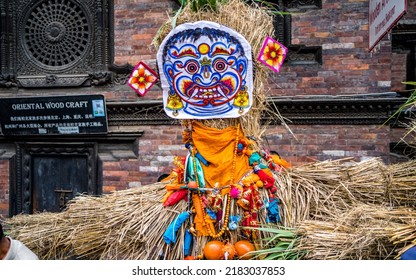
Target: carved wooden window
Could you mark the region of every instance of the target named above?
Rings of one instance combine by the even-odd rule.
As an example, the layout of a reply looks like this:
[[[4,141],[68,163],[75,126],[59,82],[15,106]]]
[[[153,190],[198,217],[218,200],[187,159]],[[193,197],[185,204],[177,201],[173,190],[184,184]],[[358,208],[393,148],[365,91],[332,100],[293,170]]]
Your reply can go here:
[[[295,45],[291,44],[292,37],[291,30],[291,25],[292,19],[289,12],[300,12],[309,10],[320,9],[322,8],[322,0],[271,0],[271,1],[279,11],[286,12],[289,13],[282,16],[275,16],[274,26],[276,31],[275,37],[287,47],[289,51],[285,61],[290,64],[309,64],[322,63],[322,48],[319,46],[313,46]]]
[[[39,87],[87,86],[108,83],[112,77],[108,69],[112,61],[113,27],[113,0],[13,0],[0,0],[1,27],[0,32],[0,86]]]

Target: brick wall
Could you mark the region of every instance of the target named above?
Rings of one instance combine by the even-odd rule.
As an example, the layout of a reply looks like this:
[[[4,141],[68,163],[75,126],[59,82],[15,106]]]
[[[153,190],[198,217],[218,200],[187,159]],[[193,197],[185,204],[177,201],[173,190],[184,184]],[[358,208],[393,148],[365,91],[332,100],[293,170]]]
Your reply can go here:
[[[144,134],[131,146],[129,151],[125,146],[124,148],[106,147],[101,147],[99,155],[103,165],[103,192],[108,192],[146,185],[156,182],[158,177],[164,174],[168,174],[172,171],[174,156],[185,156],[187,152],[182,142],[182,129],[180,125],[172,126],[164,126],[150,126],[138,128],[144,130]],[[133,153],[132,150],[137,151],[137,155]]]
[[[265,137],[269,146],[269,150],[274,150],[294,165],[302,164],[308,162],[347,158],[351,157],[358,162],[373,157],[380,157],[387,162],[389,161],[389,148],[386,144],[386,139],[389,139],[389,128],[375,125],[299,125],[291,128],[293,134],[287,132],[286,128],[280,127],[272,127],[268,129]]]
[[[270,94],[286,96],[299,95],[314,95],[318,94],[335,95],[374,93],[390,91],[391,73],[390,69],[391,59],[391,47],[387,37],[382,40],[373,52],[368,52],[368,0],[354,0],[344,1],[328,0],[322,2],[322,9],[292,15],[292,44],[310,46],[322,46],[322,65],[306,66],[283,66],[281,72],[273,75],[272,79],[275,85]]]
[[[9,185],[10,187],[9,180],[9,161],[7,160],[0,160],[0,218],[5,217],[7,217],[9,212]]]
[[[172,15],[172,10],[178,7],[175,1],[168,0],[115,0],[115,48],[115,64],[122,65],[128,63],[134,65],[140,61],[144,61],[154,66],[155,54],[156,51],[151,44],[153,39],[157,33],[160,26],[168,20],[168,15]]]
[[[126,189],[132,187],[141,186],[137,183],[144,174],[140,171],[140,161],[131,159],[125,160],[126,159],[121,159],[117,161],[107,161],[103,162],[103,193],[108,193],[117,190],[121,190]]]
[[[154,183],[156,178],[165,173],[170,173],[173,167],[173,158],[178,155],[182,156],[186,155],[186,151],[182,141],[182,128],[179,126],[153,126],[149,128],[144,128],[145,132],[138,142],[139,156],[141,163],[140,170],[146,174],[141,180],[142,184]]]
[[[407,60],[409,55],[409,53],[405,52],[401,53],[393,53],[392,56],[391,74],[392,76],[391,78],[392,82],[391,87],[392,91],[400,92],[406,90],[406,85],[402,83],[407,81],[406,72],[405,72]]]
[[[409,55],[409,51],[405,51],[398,53],[393,53],[392,60],[391,68],[392,74],[392,91],[404,91],[407,86],[402,83],[407,81],[405,70],[406,66],[406,61]],[[406,13],[402,17],[401,21],[410,23],[409,22],[414,24],[414,21],[416,17],[416,1],[411,0],[406,2],[408,2],[407,9]]]

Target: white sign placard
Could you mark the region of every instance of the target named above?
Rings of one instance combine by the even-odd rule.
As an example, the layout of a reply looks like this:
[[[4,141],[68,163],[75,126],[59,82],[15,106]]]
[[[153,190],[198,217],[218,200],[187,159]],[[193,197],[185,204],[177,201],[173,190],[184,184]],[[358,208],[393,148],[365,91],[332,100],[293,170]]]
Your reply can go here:
[[[407,4],[407,0],[369,0],[369,50],[371,51],[374,47],[383,37],[394,25],[401,17],[406,11]]]

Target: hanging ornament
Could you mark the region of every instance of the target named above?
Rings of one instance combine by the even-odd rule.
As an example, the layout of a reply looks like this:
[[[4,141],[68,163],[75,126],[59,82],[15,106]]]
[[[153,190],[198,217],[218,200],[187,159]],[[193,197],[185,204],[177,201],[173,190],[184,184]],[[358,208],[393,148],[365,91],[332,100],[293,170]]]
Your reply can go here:
[[[270,37],[267,37],[264,42],[261,50],[258,57],[258,61],[265,65],[272,70],[277,73],[279,72],[288,51],[286,47],[277,41]]]
[[[191,252],[191,248],[193,240],[193,236],[191,232],[188,230],[186,230],[184,236],[184,241],[183,248],[184,256],[190,257]]]
[[[150,89],[158,80],[157,75],[151,68],[144,63],[143,62],[139,62],[135,67],[133,71],[128,80],[127,84],[141,96],[144,96]]]
[[[280,157],[280,156],[276,154],[272,154],[271,156],[273,161],[275,164],[283,167],[287,169],[289,169],[291,166],[291,164],[284,159]]]
[[[189,213],[187,212],[181,212],[168,227],[165,232],[163,236],[163,238],[166,244],[173,244],[176,242],[177,238],[177,233],[179,229],[182,225],[189,217]]]
[[[163,204],[165,207],[170,206],[172,206],[179,202],[179,201],[183,199],[187,199],[187,189],[182,189],[175,191],[170,194],[169,197],[167,197]]]
[[[270,195],[269,199],[264,201],[265,206],[267,211],[266,222],[269,223],[280,223],[281,219],[280,217],[280,213],[278,203],[281,201],[277,198],[276,198],[272,195]]]

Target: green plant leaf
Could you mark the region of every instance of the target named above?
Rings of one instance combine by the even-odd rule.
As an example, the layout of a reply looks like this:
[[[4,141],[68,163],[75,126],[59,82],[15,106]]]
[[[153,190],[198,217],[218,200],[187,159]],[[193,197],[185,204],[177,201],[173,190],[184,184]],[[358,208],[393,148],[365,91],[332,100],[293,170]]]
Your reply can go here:
[[[179,2],[182,8],[183,7],[186,5],[188,1],[186,0],[179,0]]]
[[[394,117],[407,109],[407,108],[416,106],[416,90],[414,90],[406,101],[395,111],[384,123],[385,124],[387,123]],[[411,82],[401,82],[404,84],[412,85],[416,86],[416,82],[409,81]]]

